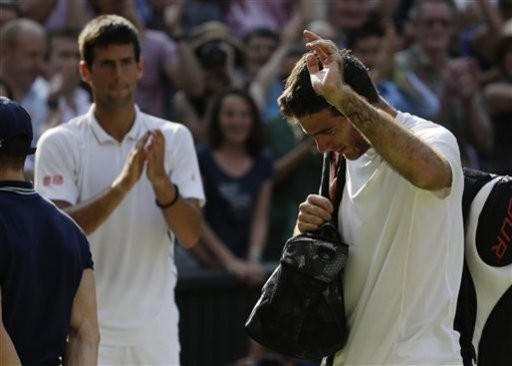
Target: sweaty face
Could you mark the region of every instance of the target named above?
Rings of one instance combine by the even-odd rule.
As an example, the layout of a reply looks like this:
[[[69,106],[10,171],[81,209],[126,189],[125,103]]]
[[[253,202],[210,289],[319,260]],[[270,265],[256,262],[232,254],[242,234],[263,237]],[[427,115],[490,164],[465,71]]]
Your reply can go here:
[[[229,95],[223,98],[219,114],[219,120],[224,142],[233,145],[244,145],[251,132],[253,123],[250,106],[245,99],[237,95]]]
[[[335,151],[344,155],[347,159],[352,160],[357,159],[368,150],[370,146],[368,142],[355,128],[348,118],[344,116],[334,114],[331,110],[325,109],[323,111],[299,118],[298,121],[305,133],[315,138],[317,149],[322,153],[329,151]]]
[[[136,61],[135,57],[134,46],[131,44],[113,44],[101,47],[94,48],[94,59],[90,67],[82,63],[81,68],[82,79],[89,84],[93,93],[95,102],[109,108],[124,107],[134,103],[136,86],[138,81],[142,75],[142,63]]]

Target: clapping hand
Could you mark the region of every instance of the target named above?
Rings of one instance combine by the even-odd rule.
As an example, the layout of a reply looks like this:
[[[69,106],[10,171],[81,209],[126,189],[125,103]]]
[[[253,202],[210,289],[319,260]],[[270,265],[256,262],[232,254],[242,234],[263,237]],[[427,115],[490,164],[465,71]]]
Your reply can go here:
[[[112,185],[125,193],[126,193],[137,183],[141,176],[145,164],[146,158],[145,147],[150,137],[150,133],[148,130],[139,140],[130,152],[125,162],[121,172]]]
[[[166,185],[168,178],[164,167],[165,153],[165,138],[163,134],[160,130],[149,130],[139,140],[129,154],[126,160],[122,171],[113,184],[124,192],[128,192],[139,180],[145,167],[148,180],[154,185]]]
[[[149,181],[153,184],[160,183],[166,181],[168,177],[164,167],[165,153],[165,138],[161,130],[156,129],[149,131],[150,136],[145,147],[145,154],[147,162],[146,167],[146,174]]]

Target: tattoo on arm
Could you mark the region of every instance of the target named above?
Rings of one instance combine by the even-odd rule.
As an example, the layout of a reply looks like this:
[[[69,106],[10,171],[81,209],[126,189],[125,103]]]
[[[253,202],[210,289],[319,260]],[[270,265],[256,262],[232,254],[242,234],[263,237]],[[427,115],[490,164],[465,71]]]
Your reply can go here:
[[[341,109],[342,113],[350,119],[354,125],[364,133],[371,131],[377,121],[381,118],[378,111],[370,105],[354,92],[345,94],[345,99],[343,100]]]

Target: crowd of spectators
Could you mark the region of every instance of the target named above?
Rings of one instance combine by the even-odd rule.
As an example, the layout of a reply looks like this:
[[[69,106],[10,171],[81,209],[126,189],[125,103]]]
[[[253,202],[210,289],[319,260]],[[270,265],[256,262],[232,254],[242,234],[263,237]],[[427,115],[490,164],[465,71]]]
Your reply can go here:
[[[302,30],[309,29],[351,50],[368,68],[380,92],[401,111],[415,114],[446,126],[457,137],[464,166],[502,174],[512,174],[512,0],[147,0],[0,0],[0,95],[6,95],[24,106],[32,117],[35,143],[42,132],[88,111],[92,95],[78,75],[78,34],[87,21],[98,15],[115,13],[129,19],[139,30],[144,71],[135,97],[141,111],[186,125],[192,133],[197,149],[207,197],[205,209],[206,229],[198,248],[187,254],[190,260],[178,263],[196,266],[220,266],[232,273],[248,286],[260,286],[264,281],[259,262],[278,260],[283,241],[291,235],[299,204],[307,194],[317,191],[321,167],[321,156],[315,151],[312,139],[280,115],[276,99],[283,91],[283,83],[295,63],[305,51]],[[34,161],[26,162],[26,176],[32,180]],[[265,354],[258,349],[253,356]]]

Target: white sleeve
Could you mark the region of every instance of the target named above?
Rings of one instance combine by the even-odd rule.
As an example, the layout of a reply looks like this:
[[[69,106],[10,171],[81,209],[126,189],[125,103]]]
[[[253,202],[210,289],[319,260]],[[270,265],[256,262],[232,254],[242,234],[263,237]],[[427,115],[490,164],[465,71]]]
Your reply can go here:
[[[51,200],[62,200],[74,205],[78,199],[77,171],[78,167],[78,142],[74,140],[72,134],[68,131],[63,130],[57,127],[44,133],[38,141],[35,158],[35,172],[34,185],[36,190],[43,196]]]
[[[172,128],[164,128],[164,134],[166,138],[166,168],[170,177],[172,182],[178,186],[182,197],[189,198],[195,198],[200,200],[201,206],[205,204],[205,198],[197,156],[192,136],[188,129],[183,125],[171,122]]]
[[[463,184],[463,173],[459,147],[456,139],[452,132],[440,125],[431,121],[425,120],[407,113],[399,113],[397,120],[405,125],[416,136],[430,145],[446,159],[451,167],[452,175],[452,187],[443,189],[436,192],[439,197],[447,197],[451,192],[453,187]]]
[[[450,132],[446,130],[446,132],[440,135],[440,138],[433,141],[432,144],[437,151],[447,160],[450,166],[452,174],[452,182],[451,187],[443,189],[439,192],[441,197],[449,194],[453,191],[453,187],[463,186],[463,173],[459,147],[456,139],[454,135]]]

